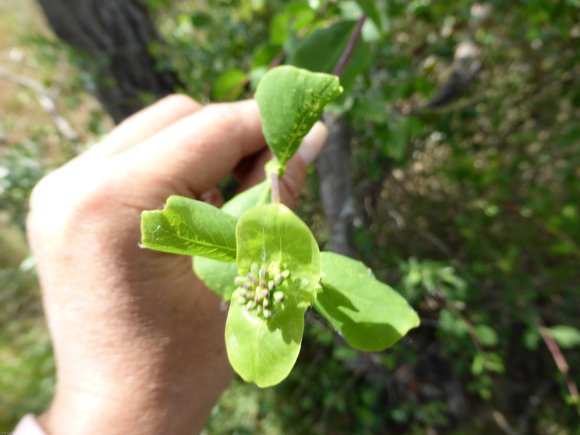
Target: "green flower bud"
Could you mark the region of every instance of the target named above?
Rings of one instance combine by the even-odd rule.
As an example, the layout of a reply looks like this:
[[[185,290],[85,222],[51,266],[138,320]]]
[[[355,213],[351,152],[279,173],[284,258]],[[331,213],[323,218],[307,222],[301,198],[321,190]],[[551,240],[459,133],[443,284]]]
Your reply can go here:
[[[284,278],[283,279],[282,275],[279,274],[275,276],[274,280],[275,286],[278,286],[283,282]]]
[[[267,269],[265,264],[262,264],[262,265],[259,270],[259,277],[262,281],[263,280],[266,278]]]
[[[283,292],[279,291],[276,291],[278,292],[275,292],[273,296],[274,296],[274,300],[277,302],[282,302],[284,300],[285,296]]]

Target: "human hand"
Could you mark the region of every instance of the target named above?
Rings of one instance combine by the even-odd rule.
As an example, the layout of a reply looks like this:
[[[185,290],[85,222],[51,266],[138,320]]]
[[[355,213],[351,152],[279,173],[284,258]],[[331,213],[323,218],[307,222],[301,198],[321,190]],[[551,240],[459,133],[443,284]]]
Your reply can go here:
[[[171,96],[128,119],[100,143],[45,178],[34,189],[28,223],[29,241],[37,260],[46,314],[53,341],[57,364],[57,389],[51,408],[39,419],[47,432],[78,435],[99,433],[118,434],[189,434],[200,432],[211,409],[231,377],[224,341],[225,310],[221,308],[221,301],[192,273],[191,258],[139,249],[141,211],[161,207],[168,196],[174,194],[202,199],[219,204],[222,198],[215,184],[232,171],[239,177],[243,190],[263,179],[263,165],[270,157],[262,135],[259,111],[254,101],[203,106],[184,96]],[[316,157],[326,138],[326,129],[318,123],[290,163],[281,184],[281,199],[290,205],[296,200],[304,179],[306,166]]]

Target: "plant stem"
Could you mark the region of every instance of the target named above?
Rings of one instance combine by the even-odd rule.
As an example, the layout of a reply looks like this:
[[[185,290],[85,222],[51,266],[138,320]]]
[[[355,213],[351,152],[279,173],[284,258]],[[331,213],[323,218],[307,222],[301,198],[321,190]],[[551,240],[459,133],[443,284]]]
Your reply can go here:
[[[280,188],[279,177],[278,173],[274,172],[272,173],[271,174],[271,187],[272,199],[272,203],[280,203]]]
[[[565,382],[570,395],[575,401],[578,413],[580,414],[580,407],[578,403],[580,395],[578,388],[571,376],[569,374],[569,366],[560,348],[550,334],[549,330],[542,326],[539,327],[539,332],[545,343],[558,369],[565,379]]]
[[[354,31],[333,72],[334,75],[340,76],[343,72],[350,59],[355,48],[361,36],[362,29],[367,17],[364,13],[359,19],[356,26]]]

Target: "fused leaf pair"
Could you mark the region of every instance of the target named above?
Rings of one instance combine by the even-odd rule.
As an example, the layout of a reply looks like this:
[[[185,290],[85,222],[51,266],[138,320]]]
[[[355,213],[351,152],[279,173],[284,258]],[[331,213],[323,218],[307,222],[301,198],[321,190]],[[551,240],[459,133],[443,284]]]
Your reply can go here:
[[[356,349],[374,351],[389,347],[418,324],[418,317],[403,298],[389,287],[377,281],[363,264],[336,254],[320,252],[314,237],[306,224],[282,204],[268,204],[273,186],[269,176],[266,181],[235,197],[220,210],[202,202],[174,196],[169,198],[164,210],[144,212],[142,216],[142,244],[147,248],[194,257],[194,270],[206,285],[230,303],[226,326],[226,345],[229,359],[234,369],[245,380],[263,387],[275,385],[288,376],[299,354],[304,327],[305,312],[312,306]],[[264,136],[276,159],[267,171],[273,178],[283,174],[286,163],[295,153],[304,137],[321,115],[325,105],[342,92],[337,77],[309,72],[292,67],[280,67],[272,70],[263,77],[256,94],[262,116]]]
[[[183,253],[194,256],[195,270],[208,286],[230,303],[226,327],[226,345],[231,364],[244,380],[265,387],[277,384],[289,374],[299,354],[304,327],[304,313],[312,305],[344,338],[354,348],[367,351],[381,350],[392,345],[418,324],[418,317],[401,296],[389,287],[375,279],[369,269],[359,262],[333,253],[321,253],[309,228],[288,208],[280,204],[261,205],[243,213],[235,225],[229,225],[237,219],[225,211],[234,209],[235,202],[226,204],[223,211],[198,201],[171,196],[164,210],[145,212],[142,221],[143,245],[165,251]],[[189,227],[191,223],[190,215],[207,224],[193,236]],[[245,195],[256,198],[264,186],[260,185]],[[230,254],[233,245],[236,253],[235,264]]]

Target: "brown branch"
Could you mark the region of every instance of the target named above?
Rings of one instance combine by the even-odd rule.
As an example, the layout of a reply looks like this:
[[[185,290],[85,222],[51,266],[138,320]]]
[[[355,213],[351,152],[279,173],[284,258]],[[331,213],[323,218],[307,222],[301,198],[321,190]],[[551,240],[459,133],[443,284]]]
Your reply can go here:
[[[40,106],[49,116],[57,129],[63,136],[69,140],[74,141],[78,140],[79,137],[68,121],[59,113],[56,103],[49,95],[48,90],[40,83],[30,78],[19,75],[4,69],[0,67],[0,78],[10,81],[33,92]]]
[[[353,183],[350,165],[350,149],[351,135],[344,117],[326,113],[323,118],[329,130],[328,139],[317,160],[317,165],[320,181],[320,193],[325,213],[330,230],[330,238],[329,249],[347,256],[355,256],[356,250],[350,238],[354,218],[357,214],[353,189]],[[361,36],[362,27],[366,19],[364,14],[359,20],[334,70],[334,75],[340,75],[344,70]]]

